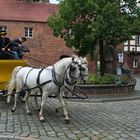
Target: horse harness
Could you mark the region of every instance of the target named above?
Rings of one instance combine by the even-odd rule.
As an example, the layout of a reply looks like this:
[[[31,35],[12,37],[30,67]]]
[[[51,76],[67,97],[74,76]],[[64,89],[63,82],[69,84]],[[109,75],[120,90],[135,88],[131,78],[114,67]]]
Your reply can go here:
[[[27,73],[24,85],[25,88],[24,91],[30,91],[36,88],[39,88],[42,94],[42,88],[40,87],[46,84],[51,82],[53,80],[49,80],[40,84],[40,77],[41,73],[44,69],[45,68],[41,68],[41,70],[39,72],[36,80],[37,86],[30,88],[27,86],[27,79],[30,73],[34,68],[31,68],[33,69],[29,69],[31,70]]]
[[[38,73],[37,79],[36,80],[36,84],[38,84],[34,87],[30,88],[27,86],[27,80],[29,75],[34,68],[31,68],[27,74],[25,80],[24,87],[26,87],[22,90],[25,92],[26,91],[30,91],[34,89],[39,88],[39,89],[42,94],[42,88],[40,88],[48,83],[52,82],[52,81],[59,87],[58,92],[57,96],[56,94],[57,97],[60,91],[60,89],[63,85],[64,87],[64,80],[65,80],[67,84],[72,85],[76,84],[75,83],[71,83],[68,79],[68,78],[65,79],[64,77],[61,83],[57,81],[59,80],[56,79],[56,74],[55,69],[53,64],[52,77],[54,78],[51,80],[46,81],[42,83],[40,81],[40,76],[43,71],[45,68],[46,67],[42,68],[41,69]],[[68,69],[69,67],[71,72],[72,70],[71,69],[71,65],[69,65],[66,70],[65,72],[65,74]],[[68,89],[68,87],[66,87],[66,88],[70,91],[72,90]],[[16,72],[18,73],[20,69]],[[70,77],[72,77],[71,74]],[[73,61],[72,63],[74,63]],[[76,62],[75,64],[77,64]]]

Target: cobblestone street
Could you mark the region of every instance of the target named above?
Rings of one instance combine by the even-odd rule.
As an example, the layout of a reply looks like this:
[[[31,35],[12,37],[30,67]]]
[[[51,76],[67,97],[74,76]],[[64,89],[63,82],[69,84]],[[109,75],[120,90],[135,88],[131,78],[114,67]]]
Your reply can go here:
[[[140,100],[122,101],[113,102],[95,103],[74,102],[70,101],[68,107],[69,105],[70,124],[65,124],[62,113],[55,113],[55,109],[60,103],[55,99],[50,99],[46,105],[44,113],[46,121],[42,124],[39,120],[38,113],[36,110],[33,100],[30,105],[30,108],[33,114],[30,116],[26,114],[24,104],[19,102],[18,107],[15,113],[12,113],[10,109],[11,109],[12,105],[8,105],[5,100],[2,99],[0,102],[0,132],[2,139],[6,136],[9,136],[10,140],[15,138],[16,139],[21,140],[24,138],[30,138],[42,140],[72,140],[72,139],[77,140],[111,140],[109,139],[116,140],[140,140]],[[5,140],[9,140],[9,139],[4,138]]]
[[[55,113],[55,109],[60,105],[57,99],[49,98],[44,110],[45,122],[41,123],[39,120],[38,112],[33,99],[30,99],[30,108],[32,112],[32,115],[28,115],[25,111],[25,104],[19,101],[16,111],[14,113],[10,112],[13,105],[13,102],[7,105],[5,97],[0,96],[0,140],[140,140],[140,76],[136,75],[135,77],[137,81],[136,89],[136,93],[134,95],[126,97],[112,98],[108,99],[104,97],[99,99],[100,100],[94,99],[90,99],[78,102],[74,101],[68,101],[68,110],[70,118],[70,124],[66,124],[64,120],[62,112]]]

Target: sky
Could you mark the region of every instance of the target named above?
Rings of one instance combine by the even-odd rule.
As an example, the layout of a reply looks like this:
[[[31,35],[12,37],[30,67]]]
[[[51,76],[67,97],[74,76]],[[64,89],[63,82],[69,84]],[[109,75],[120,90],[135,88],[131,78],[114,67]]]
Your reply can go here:
[[[50,0],[50,3],[58,4],[59,2],[56,0]]]

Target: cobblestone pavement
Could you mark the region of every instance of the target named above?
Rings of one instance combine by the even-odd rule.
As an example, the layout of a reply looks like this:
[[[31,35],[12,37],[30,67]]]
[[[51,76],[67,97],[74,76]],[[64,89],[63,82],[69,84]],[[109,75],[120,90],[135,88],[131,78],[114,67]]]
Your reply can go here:
[[[17,110],[13,114],[10,110],[13,104],[8,105],[4,99],[0,99],[0,140],[26,140],[28,137],[28,140],[33,140],[37,139],[42,140],[140,140],[140,100],[119,101],[113,102],[74,102],[70,101],[68,105],[69,114],[70,118],[70,124],[66,124],[64,121],[62,112],[55,113],[55,109],[60,103],[55,99],[50,98],[47,103],[45,109],[44,113],[46,122],[42,123],[39,121],[38,115],[38,111],[36,111],[35,105],[33,101],[31,101],[30,108],[33,114],[30,116],[26,114],[24,104],[19,102]]]
[[[97,102],[97,99],[93,99],[80,102],[70,101],[68,103],[68,107],[70,119],[70,124],[66,124],[64,121],[62,112],[55,113],[55,107],[59,106],[59,102],[55,99],[49,98],[45,108],[44,113],[46,121],[42,124],[39,120],[38,113],[33,100],[31,98],[30,108],[32,112],[32,115],[27,115],[25,111],[25,107],[24,103],[19,102],[16,112],[12,113],[11,110],[13,103],[7,104],[4,97],[0,97],[0,140],[140,140],[140,75],[135,75],[136,80],[137,78],[136,93],[138,93],[133,95],[135,96],[125,97],[115,98],[111,99],[107,99],[104,97]],[[103,99],[107,101],[108,102],[103,102]]]

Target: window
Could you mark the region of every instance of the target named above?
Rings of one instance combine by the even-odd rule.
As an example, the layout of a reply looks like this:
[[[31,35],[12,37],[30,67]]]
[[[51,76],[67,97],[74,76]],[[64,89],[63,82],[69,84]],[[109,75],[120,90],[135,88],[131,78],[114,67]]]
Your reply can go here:
[[[32,38],[33,36],[32,32],[33,28],[31,27],[25,27],[25,37],[28,38]]]
[[[123,63],[124,61],[124,53],[120,52],[119,54],[118,52],[118,59],[120,63]]]
[[[0,26],[0,31],[3,30],[7,30],[7,27],[5,26]]]
[[[133,68],[138,68],[138,61],[139,60],[135,59],[133,61]]]
[[[135,43],[136,45],[140,45],[140,36],[136,36],[135,39]]]

